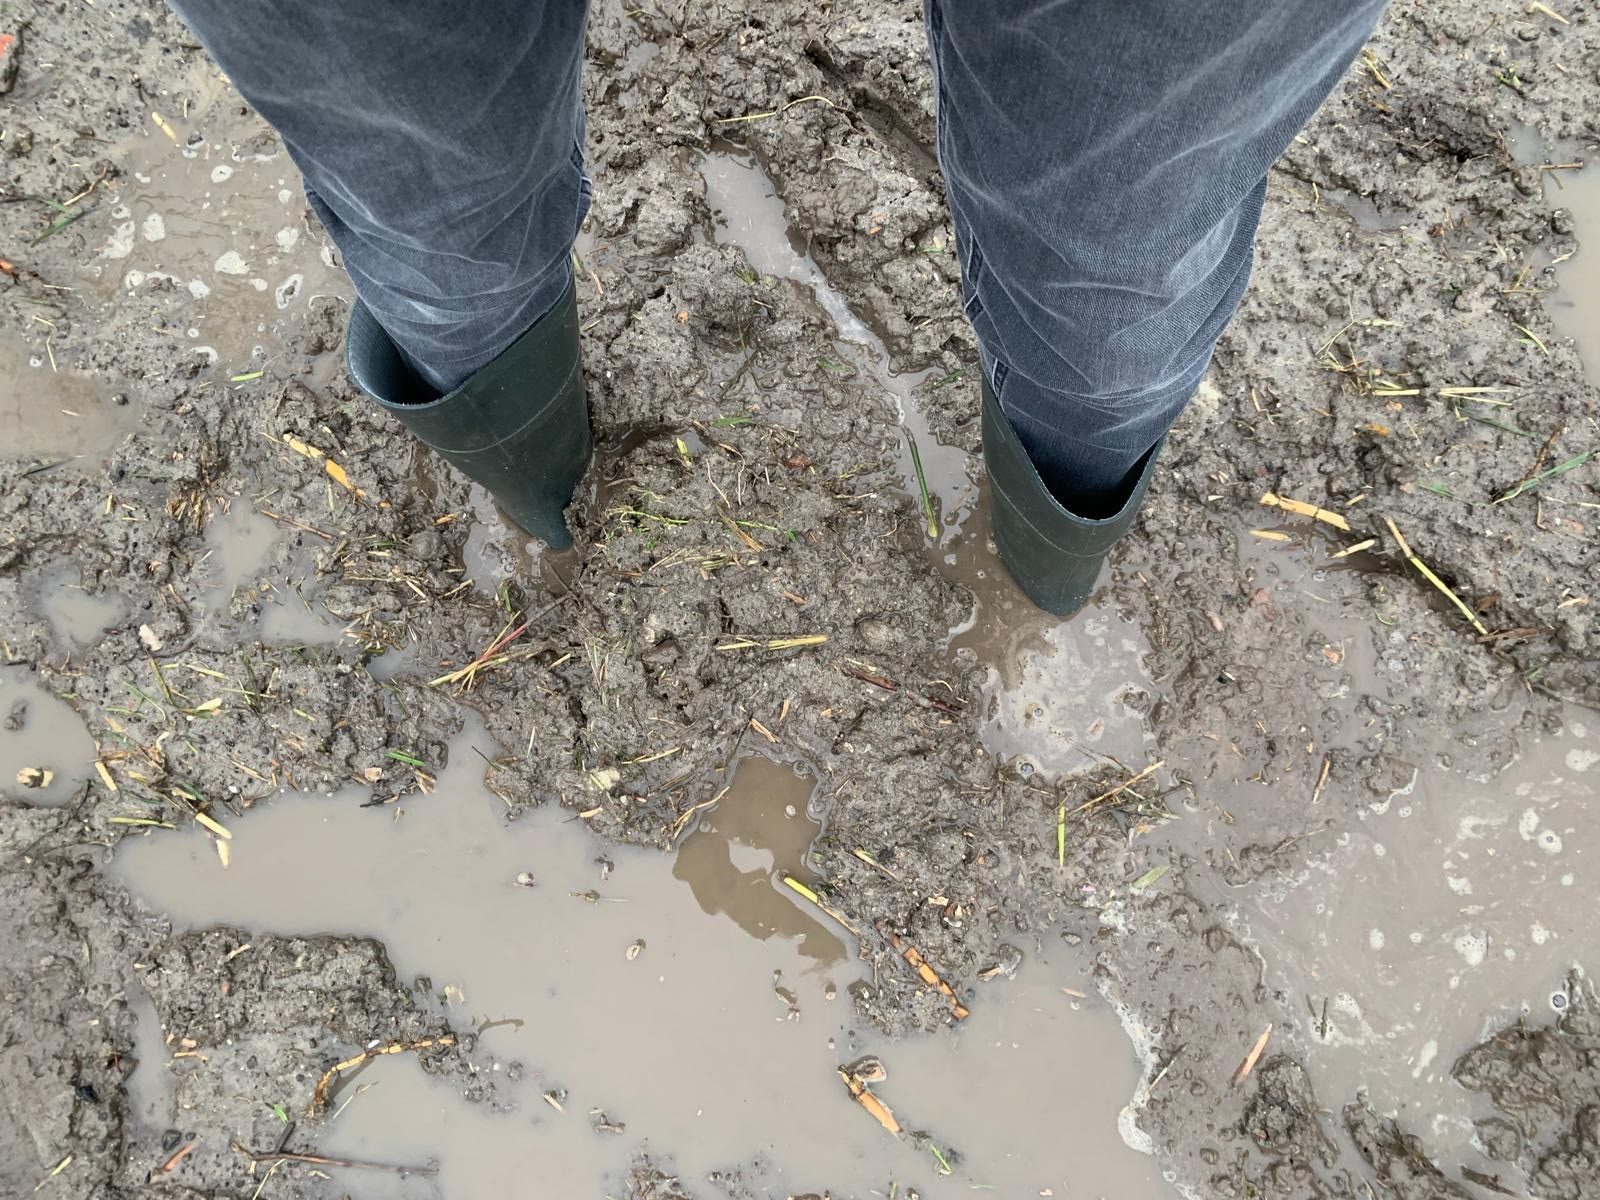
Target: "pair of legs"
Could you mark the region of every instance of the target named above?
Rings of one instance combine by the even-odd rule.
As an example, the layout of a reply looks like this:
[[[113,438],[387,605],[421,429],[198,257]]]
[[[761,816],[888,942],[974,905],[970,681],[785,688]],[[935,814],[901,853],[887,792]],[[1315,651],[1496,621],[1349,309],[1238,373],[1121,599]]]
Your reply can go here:
[[[1091,518],[1118,509],[1129,479],[1182,411],[1245,287],[1268,168],[1336,83],[1379,18],[1384,0],[924,0],[939,103],[939,150],[961,257],[964,307],[977,333],[987,387],[1046,488]],[[587,204],[580,88],[585,0],[340,0],[172,0],[245,97],[278,129],[304,175],[309,199],[339,247],[362,303],[425,384],[445,393],[496,358],[567,293],[571,244]]]

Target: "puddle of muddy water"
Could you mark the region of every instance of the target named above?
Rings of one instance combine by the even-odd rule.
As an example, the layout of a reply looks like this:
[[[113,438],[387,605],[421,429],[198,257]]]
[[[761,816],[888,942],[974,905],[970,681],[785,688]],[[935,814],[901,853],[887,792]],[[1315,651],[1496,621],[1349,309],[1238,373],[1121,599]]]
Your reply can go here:
[[[0,668],[0,796],[36,804],[62,804],[72,799],[80,786],[90,775],[97,748],[82,722],[68,704],[36,685],[23,668]]]
[[[298,174],[281,146],[259,119],[242,111],[224,78],[207,68],[192,81],[196,99],[186,112],[164,113],[172,137],[151,121],[118,148],[124,170],[105,199],[110,211],[109,234],[88,272],[91,289],[108,303],[151,286],[185,290],[195,301],[190,327],[172,331],[179,340],[179,352],[240,372],[256,370],[285,345],[294,325],[304,320],[310,306],[329,297],[347,298],[352,290],[324,236],[308,220]]]
[[[642,1138],[692,1183],[714,1170],[742,1169],[755,1194],[864,1196],[915,1187],[926,1197],[965,1195],[978,1187],[1002,1195],[1153,1198],[1167,1193],[1151,1162],[1118,1139],[1118,1113],[1136,1086],[1138,1065],[1114,1015],[1094,1002],[1075,1002],[1060,989],[1088,992],[1087,961],[1065,946],[1031,955],[1015,980],[988,985],[972,998],[970,1020],[938,1036],[887,1045],[855,1028],[847,988],[863,983],[841,933],[775,888],[776,872],[800,873],[814,827],[804,809],[812,784],[789,767],[747,758],[725,796],[672,858],[595,841],[575,819],[550,807],[508,824],[472,747],[493,751],[475,725],[455,745],[436,792],[384,810],[359,807],[363,796],[283,796],[232,822],[232,865],[224,870],[202,834],[187,832],[121,844],[113,872],[183,926],[227,922],[284,933],[359,932],[382,938],[402,978],[426,973],[461,1027],[516,1020],[484,1030],[477,1058],[528,1064],[528,1077],[503,1087],[512,1112],[470,1106],[408,1061],[383,1061],[360,1077],[363,1090],[321,1138],[322,1152],[388,1162],[436,1161],[437,1179],[360,1179],[364,1194],[480,1200],[518,1193],[535,1177],[543,1195],[589,1195],[624,1168]],[[926,1145],[890,1136],[844,1092],[835,1068],[869,1051],[883,1057],[890,1076],[875,1089],[909,1129],[925,1130],[953,1164],[946,1178]],[[590,1128],[595,1109],[627,1129],[613,1138]]]
[[[1551,205],[1567,209],[1572,215],[1573,232],[1579,242],[1579,251],[1570,261],[1556,266],[1560,289],[1543,300],[1552,321],[1563,335],[1574,340],[1589,381],[1600,387],[1600,162],[1595,162],[1578,172],[1552,171],[1545,173],[1552,178],[1546,185],[1546,198]],[[1600,154],[1590,153],[1589,158],[1598,158]]]
[[[1379,1112],[1394,1113],[1448,1164],[1471,1139],[1475,1100],[1449,1076],[1457,1056],[1525,1011],[1542,1023],[1565,1001],[1564,977],[1574,963],[1593,971],[1600,962],[1600,929],[1595,928],[1593,898],[1600,887],[1600,836],[1593,821],[1600,782],[1600,728],[1591,714],[1570,710],[1565,733],[1529,745],[1521,759],[1498,777],[1474,779],[1426,769],[1384,801],[1368,805],[1332,848],[1291,877],[1222,897],[1264,957],[1270,978],[1282,986],[1308,1021],[1307,1064],[1320,1097],[1341,1102],[1365,1087]],[[1492,1172],[1492,1163],[1468,1163]]]
[[[273,562],[274,551],[285,534],[281,527],[240,498],[234,498],[227,511],[214,516],[206,528],[207,550],[196,574],[204,583],[193,601],[208,614],[224,621],[230,621],[234,599],[242,594],[258,613],[249,632],[266,643],[313,645],[335,643],[347,634],[348,626],[327,611],[315,600],[313,552],[305,547],[292,553],[281,567]]]
[[[915,455],[938,509],[941,532],[937,542],[966,519],[976,499],[976,489],[969,476],[966,455],[957,448],[942,444],[933,437],[914,391],[937,372],[933,370],[895,375],[890,369],[890,356],[881,338],[853,312],[844,296],[831,284],[810,254],[799,245],[786,220],[784,203],[756,157],[748,152],[712,151],[699,163],[719,241],[737,246],[757,273],[792,280],[810,290],[816,304],[831,320],[839,337],[835,348],[846,361],[893,396],[899,413],[902,444],[897,463],[903,489],[914,499],[919,496]]]
[[[1302,776],[1282,799],[1304,818],[1305,851],[1288,870],[1238,887],[1209,873],[1201,886],[1261,955],[1266,979],[1299,1012],[1303,1034],[1294,1044],[1323,1103],[1337,1108],[1365,1089],[1375,1110],[1398,1118],[1442,1165],[1504,1171],[1472,1150],[1472,1118],[1483,1101],[1456,1084],[1449,1073],[1459,1055],[1523,1013],[1547,1022],[1570,965],[1600,966],[1600,927],[1592,920],[1600,881],[1600,833],[1594,824],[1600,790],[1600,716],[1569,706],[1561,734],[1524,743],[1521,758],[1499,775],[1472,777],[1439,764],[1454,749],[1448,729],[1420,739],[1411,756],[1417,768],[1381,800],[1350,799],[1348,779],[1314,800]],[[1344,609],[1335,572],[1301,547],[1271,551],[1241,532],[1242,555],[1271,605],[1310,605],[1325,643],[1303,685],[1348,717],[1345,739],[1353,747],[1369,721],[1357,699],[1367,694],[1400,704],[1414,686],[1404,633],[1378,625],[1370,612]],[[1234,842],[1248,843],[1248,813],[1261,811],[1260,781],[1218,779],[1205,798],[1236,818]],[[1323,834],[1324,822],[1353,802],[1356,815]],[[1169,827],[1177,837],[1203,835],[1195,821]]]
[[[279,526],[241,500],[235,500],[226,513],[213,517],[207,527],[208,550],[204,562],[208,584],[200,601],[209,612],[226,612],[236,591],[242,587],[252,588],[268,562],[273,548],[281,533]]]
[[[324,645],[338,642],[343,637],[352,635],[350,628],[294,587],[272,589],[270,596],[261,600],[261,614],[255,626],[256,635],[265,643],[295,645]]]
[[[1554,268],[1559,287],[1544,294],[1541,301],[1560,335],[1573,340],[1589,382],[1600,387],[1600,161],[1600,145],[1563,145],[1552,148],[1534,127],[1513,120],[1507,134],[1508,151],[1516,162],[1526,167],[1541,166],[1545,202],[1550,209],[1565,209],[1570,216],[1572,235],[1578,243],[1578,253],[1550,261],[1547,255],[1535,257],[1540,264]],[[1573,164],[1587,164],[1576,170]]]
[[[672,867],[674,877],[687,882],[702,909],[709,914],[725,914],[750,936],[763,940],[776,936],[795,939],[800,955],[824,965],[841,962],[847,955],[846,945],[835,932],[822,927],[772,887],[775,872],[784,869],[803,882],[810,882],[812,873],[804,866],[806,853],[818,830],[806,814],[816,787],[814,778],[760,756],[743,759],[736,775],[737,787],[702,820],[698,833],[686,839]]]
[[[71,651],[83,650],[97,642],[126,613],[121,599],[113,593],[91,594],[80,584],[76,570],[69,568],[45,575],[35,586],[32,607],[47,619],[57,643]]]
[[[226,377],[262,370],[283,349],[314,307],[348,297],[352,290],[324,236],[309,221],[297,171],[257,117],[246,114],[214,68],[197,71],[188,89],[198,98],[184,110],[162,114],[170,135],[151,119],[114,150],[120,171],[95,193],[93,222],[105,236],[72,281],[78,299],[100,306],[108,333],[115,330],[114,311],[141,297],[161,301],[172,360],[219,366]],[[0,338],[0,453],[70,458],[102,458],[139,420],[137,388],[72,367],[51,322],[48,308],[18,336]]]
[[[77,371],[51,359],[51,348],[43,343],[37,347],[26,346],[13,333],[0,334],[0,457],[40,456],[53,461],[100,457],[111,450],[122,436],[137,426],[137,412],[127,401],[126,393],[86,372]]]

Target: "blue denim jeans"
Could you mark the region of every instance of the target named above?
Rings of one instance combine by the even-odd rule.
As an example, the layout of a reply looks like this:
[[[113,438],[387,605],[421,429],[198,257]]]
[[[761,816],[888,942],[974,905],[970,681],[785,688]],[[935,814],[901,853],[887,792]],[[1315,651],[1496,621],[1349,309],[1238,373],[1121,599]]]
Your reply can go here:
[[[1383,0],[925,0],[939,108],[939,150],[962,263],[964,308],[976,331],[985,374],[1047,483],[1063,497],[1109,494],[1174,422],[1194,389],[1246,285],[1268,168],[1341,77],[1382,14]],[[587,207],[580,86],[585,0],[172,0],[244,96],[281,134],[364,302],[430,385],[446,391],[491,360],[561,297],[569,278],[570,247]]]

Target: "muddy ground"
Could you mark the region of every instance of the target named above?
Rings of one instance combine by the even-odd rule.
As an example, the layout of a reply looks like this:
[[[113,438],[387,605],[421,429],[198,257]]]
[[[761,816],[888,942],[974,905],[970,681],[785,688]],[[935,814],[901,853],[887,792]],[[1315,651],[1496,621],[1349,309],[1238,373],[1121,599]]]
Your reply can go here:
[[[976,1011],[1051,946],[1082,945],[1143,1058],[1127,1140],[1150,1149],[1168,1182],[1195,1196],[1600,1197],[1600,1036],[1594,989],[1593,721],[1600,695],[1595,387],[1583,375],[1600,312],[1576,307],[1600,197],[1582,163],[1600,151],[1600,15],[1591,4],[1402,4],[1274,174],[1253,289],[1167,452],[1136,533],[1117,554],[1096,607],[1066,633],[1025,614],[985,550],[977,449],[977,379],[933,154],[932,95],[916,5],[648,6],[593,14],[586,91],[595,204],[581,247],[579,298],[599,457],[572,513],[577,550],[541,557],[350,387],[335,355],[348,294],[278,145],[159,5],[6,2],[0,32],[22,31],[15,83],[0,99],[0,512],[7,760],[57,773],[44,789],[4,780],[0,827],[0,1194],[80,1196],[361,1196],[363,1184],[297,1160],[257,1173],[232,1145],[276,1150],[294,1110],[293,1151],[316,1152],[318,1077],[369,1044],[400,1044],[474,1099],[497,1102],[473,1028],[330,911],[322,937],[277,936],[270,907],[247,929],[188,928],[147,907],[107,870],[124,838],[210,838],[288,788],[389,806],[426,799],[463,724],[481,720],[497,748],[484,780],[509,811],[560,805],[603,839],[671,850],[752,752],[807,768],[822,829],[807,856],[821,898],[859,933],[860,976],[846,990],[860,1028],[909,1035],[949,1024],[950,1001],[910,972],[875,923],[918,948]],[[1327,972],[1303,925],[1272,941],[1270,915],[1338,872],[1392,803],[1445,813],[1470,791],[1516,822],[1527,796],[1504,781],[1544,745],[1561,751],[1531,788],[1565,788],[1560,820],[1524,822],[1521,843],[1568,864],[1541,917],[1566,939],[1516,969],[1547,1004],[1468,982],[1470,1034],[1438,1037],[1420,1065],[1382,1037],[1361,1043],[1363,981]],[[783,202],[795,270],[774,270],[716,182],[729,169],[765,173]],[[756,1178],[674,1178],[674,1145],[651,1144],[612,1195],[740,1195]],[[151,1126],[128,1100],[129,1077],[153,1050],[183,1070],[188,1129]],[[1442,843],[1422,839],[1388,874],[1354,875],[1368,902],[1406,914]],[[1455,948],[1470,967],[1511,948],[1491,902],[1449,901]],[[1442,1126],[1404,1090],[1437,1058],[1431,1078],[1472,1112]],[[941,512],[930,538],[908,466],[907,433],[918,441]],[[1259,503],[1266,492],[1314,503],[1350,526],[1296,519]],[[832,1180],[833,1195],[888,1194],[877,1176]],[[1454,1002],[1414,980],[1416,1012]],[[1389,521],[1442,585],[1407,563]],[[1241,1082],[1240,1064],[1269,1025],[1267,1046]],[[1157,761],[1132,789],[1096,799]]]

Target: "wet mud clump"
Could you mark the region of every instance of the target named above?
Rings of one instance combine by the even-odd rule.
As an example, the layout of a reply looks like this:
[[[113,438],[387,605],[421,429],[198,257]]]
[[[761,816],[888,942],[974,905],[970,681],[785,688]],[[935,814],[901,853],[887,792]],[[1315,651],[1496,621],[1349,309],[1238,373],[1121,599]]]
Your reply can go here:
[[[1497,1112],[1478,1121],[1477,1133],[1491,1158],[1522,1168],[1535,1194],[1560,1200],[1589,1200],[1600,1195],[1600,1012],[1593,981],[1575,973],[1555,995],[1562,1014],[1549,1024],[1516,1023],[1461,1056],[1452,1071],[1460,1085],[1485,1095]]]

